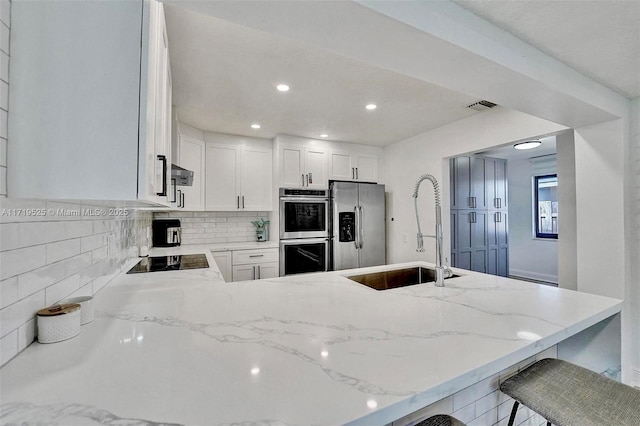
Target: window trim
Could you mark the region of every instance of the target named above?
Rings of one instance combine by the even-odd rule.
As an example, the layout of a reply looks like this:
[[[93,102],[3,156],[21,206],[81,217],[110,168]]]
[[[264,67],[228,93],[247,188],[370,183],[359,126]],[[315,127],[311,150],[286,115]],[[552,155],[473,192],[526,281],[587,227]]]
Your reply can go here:
[[[547,178],[555,177],[557,180],[557,173],[552,173],[543,175],[534,176],[533,186],[534,186],[534,210],[533,214],[534,222],[534,239],[554,240],[558,240],[558,233],[543,233],[539,231],[539,223],[540,225],[539,216],[539,189],[538,184],[539,180]]]

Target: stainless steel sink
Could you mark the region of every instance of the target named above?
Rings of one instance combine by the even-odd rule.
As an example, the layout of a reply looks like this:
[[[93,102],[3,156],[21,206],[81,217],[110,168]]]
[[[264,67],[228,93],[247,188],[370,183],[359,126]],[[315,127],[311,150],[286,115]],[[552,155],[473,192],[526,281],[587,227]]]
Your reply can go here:
[[[347,278],[377,290],[384,290],[436,281],[435,280],[435,270],[423,267],[408,268],[385,271],[359,275],[347,276]],[[455,274],[448,279],[460,276]]]

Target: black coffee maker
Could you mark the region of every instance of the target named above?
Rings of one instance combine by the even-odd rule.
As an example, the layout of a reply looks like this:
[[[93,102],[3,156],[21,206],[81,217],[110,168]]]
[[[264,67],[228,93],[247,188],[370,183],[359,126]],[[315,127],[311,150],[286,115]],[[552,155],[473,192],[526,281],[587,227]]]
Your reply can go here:
[[[176,219],[157,219],[152,221],[152,242],[154,247],[170,247],[179,246],[181,243],[181,227],[180,220]]]

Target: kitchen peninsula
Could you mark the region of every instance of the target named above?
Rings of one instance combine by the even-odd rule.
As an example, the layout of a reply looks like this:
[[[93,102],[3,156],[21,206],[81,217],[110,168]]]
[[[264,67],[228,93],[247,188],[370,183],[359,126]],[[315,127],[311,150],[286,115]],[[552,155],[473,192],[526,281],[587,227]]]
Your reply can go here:
[[[208,250],[210,268],[118,276],[96,296],[96,320],[82,327],[81,335],[64,342],[46,345],[35,343],[1,369],[1,423],[97,424],[106,419],[128,421],[131,425],[164,424],[215,425],[335,425],[339,424],[386,425],[512,367],[590,328],[619,317],[622,301],[456,269],[460,277],[447,280],[443,289],[428,283],[379,292],[343,277],[354,271],[331,272],[225,284]],[[356,270],[360,273],[401,267],[401,264]],[[405,265],[431,266],[420,261]]]

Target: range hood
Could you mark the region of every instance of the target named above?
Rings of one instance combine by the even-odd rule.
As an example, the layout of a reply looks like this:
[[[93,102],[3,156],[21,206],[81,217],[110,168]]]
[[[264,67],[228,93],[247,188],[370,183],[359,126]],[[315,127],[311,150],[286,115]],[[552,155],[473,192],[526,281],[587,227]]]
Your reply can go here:
[[[185,169],[174,164],[171,164],[171,177],[174,182],[176,186],[193,186],[193,177],[194,173],[191,171]]]

